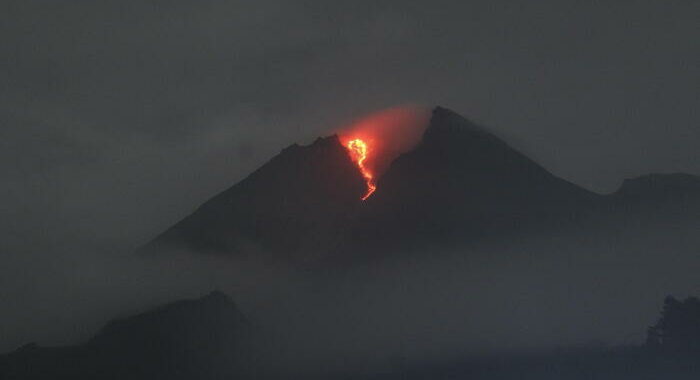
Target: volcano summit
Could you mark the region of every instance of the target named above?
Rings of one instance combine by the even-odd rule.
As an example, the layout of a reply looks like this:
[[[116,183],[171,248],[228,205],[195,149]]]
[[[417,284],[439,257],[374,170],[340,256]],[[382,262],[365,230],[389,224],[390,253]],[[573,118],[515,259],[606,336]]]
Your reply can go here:
[[[240,253],[250,250],[260,250],[297,258],[311,252],[322,254],[407,248],[419,245],[450,245],[527,231],[576,226],[599,219],[603,215],[635,215],[627,186],[611,196],[596,194],[555,176],[490,132],[448,109],[436,106],[417,146],[394,159],[382,175],[375,177],[364,170],[362,158],[368,151],[357,141],[347,146],[337,135],[318,139],[308,146],[291,145],[243,180],[204,203],[196,211],[168,229],[144,247],[147,252],[176,249],[200,252]],[[644,214],[653,219],[672,202],[681,213],[697,216],[700,178],[689,176],[669,187],[663,184],[677,176],[650,176],[655,191],[681,186],[688,189],[684,197],[666,197]],[[641,189],[631,194],[639,198]],[[633,180],[626,184],[649,181]]]

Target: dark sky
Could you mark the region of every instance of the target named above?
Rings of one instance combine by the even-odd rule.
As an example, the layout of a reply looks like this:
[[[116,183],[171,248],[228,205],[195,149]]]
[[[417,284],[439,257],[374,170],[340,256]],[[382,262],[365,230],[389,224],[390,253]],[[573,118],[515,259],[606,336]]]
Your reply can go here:
[[[0,267],[32,276],[31,263],[47,259],[62,262],[61,256],[45,247],[69,247],[75,244],[138,245],[185,215],[210,196],[234,183],[292,142],[306,143],[367,112],[407,103],[445,106],[488,126],[555,173],[595,191],[612,192],[624,178],[651,172],[700,172],[700,27],[699,1],[404,1],[115,1],[71,0],[62,1],[4,0],[0,5],[0,185]],[[5,277],[3,285],[25,290],[33,286]],[[37,253],[24,257],[28,242]],[[0,297],[1,309],[12,299]]]

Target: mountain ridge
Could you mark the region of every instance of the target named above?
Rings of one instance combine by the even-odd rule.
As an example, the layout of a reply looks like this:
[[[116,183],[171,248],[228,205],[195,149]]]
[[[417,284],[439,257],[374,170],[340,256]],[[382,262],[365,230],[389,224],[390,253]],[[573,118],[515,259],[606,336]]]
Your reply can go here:
[[[278,256],[294,259],[315,256],[376,249],[397,249],[418,244],[446,243],[477,240],[485,236],[503,235],[528,229],[546,229],[554,226],[573,225],[591,216],[630,208],[630,189],[649,188],[644,179],[628,180],[615,193],[608,195],[597,194],[556,176],[491,132],[456,113],[443,107],[435,107],[419,143],[412,149],[398,156],[378,179],[376,192],[364,202],[359,200],[365,190],[364,178],[337,135],[319,138],[307,146],[292,144],[243,180],[204,203],[192,214],[174,225],[147,245],[147,250],[173,247],[196,251],[239,252],[262,250],[277,252]],[[680,188],[693,183],[690,176],[652,176],[654,185],[675,181],[671,188]],[[689,198],[700,192],[700,185],[688,190]]]

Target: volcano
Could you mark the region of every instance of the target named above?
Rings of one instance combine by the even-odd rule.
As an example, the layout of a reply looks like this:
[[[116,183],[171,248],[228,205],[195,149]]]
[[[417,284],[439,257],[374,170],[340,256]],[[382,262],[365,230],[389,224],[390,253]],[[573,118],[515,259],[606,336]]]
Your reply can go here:
[[[617,193],[610,195],[596,194],[555,176],[488,130],[445,108],[436,107],[419,143],[412,149],[398,156],[381,176],[370,179],[353,151],[335,135],[319,139],[307,146],[292,145],[240,182],[204,203],[193,213],[164,232],[143,248],[148,251],[179,249],[201,252],[239,253],[257,249],[295,257],[301,252],[362,252],[439,244],[455,244],[534,230],[543,231],[564,226],[580,226],[607,213],[624,213],[635,207],[634,199],[651,199],[645,205],[656,204],[660,194],[673,203],[681,193],[683,204],[677,208],[691,216],[697,215],[700,179],[692,176],[658,176],[628,181]],[[373,186],[368,193],[368,178]]]

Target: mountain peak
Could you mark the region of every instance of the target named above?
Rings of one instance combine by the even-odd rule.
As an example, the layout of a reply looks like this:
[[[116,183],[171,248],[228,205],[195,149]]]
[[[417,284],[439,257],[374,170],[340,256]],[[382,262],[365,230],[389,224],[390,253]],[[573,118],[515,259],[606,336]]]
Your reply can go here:
[[[486,159],[490,154],[494,160],[506,152],[514,150],[507,143],[480,125],[446,108],[436,106],[433,110],[430,122],[423,135],[421,143],[424,149],[439,150],[450,150],[455,152],[469,149],[475,152],[486,150],[491,151],[479,159]]]
[[[359,244],[407,243],[420,237],[438,241],[450,234],[457,239],[467,239],[487,232],[504,231],[555,215],[569,215],[571,210],[586,207],[595,195],[555,176],[490,132],[447,108],[436,107],[420,142],[411,150],[400,155],[377,180],[377,191],[363,203],[360,199],[366,192],[366,180],[337,135],[319,138],[305,147],[294,143],[242,181],[203,204],[197,211],[172,227],[153,242],[153,246],[182,247],[193,251],[240,252],[249,250],[281,253],[293,260],[309,258],[297,256],[352,249]]]
[[[334,134],[329,136],[316,138],[311,144],[307,145],[301,145],[297,143],[294,143],[287,147],[282,150],[282,152],[296,152],[302,150],[330,149],[343,148],[342,144],[338,135]]]
[[[202,302],[221,303],[228,303],[233,304],[233,300],[229,296],[223,292],[219,290],[215,290],[201,297],[200,299]]]
[[[423,138],[423,143],[442,142],[448,142],[458,136],[464,136],[465,134],[485,136],[493,136],[482,128],[470,120],[446,108],[438,106],[433,109],[429,125],[424,133]]]
[[[414,149],[398,157],[379,180],[376,193],[368,200],[372,207],[358,229],[357,236],[365,237],[372,244],[378,240],[389,245],[408,241],[407,237],[442,243],[452,240],[465,240],[514,230],[558,217],[568,218],[575,209],[585,207],[595,195],[554,175],[492,133],[452,111],[442,107],[436,107],[422,140]]]
[[[432,111],[431,122],[430,120],[431,125],[440,125],[443,127],[450,124],[455,125],[459,125],[460,128],[464,128],[466,123],[470,127],[474,129],[482,129],[474,123],[463,116],[447,108],[439,106],[436,106]]]

